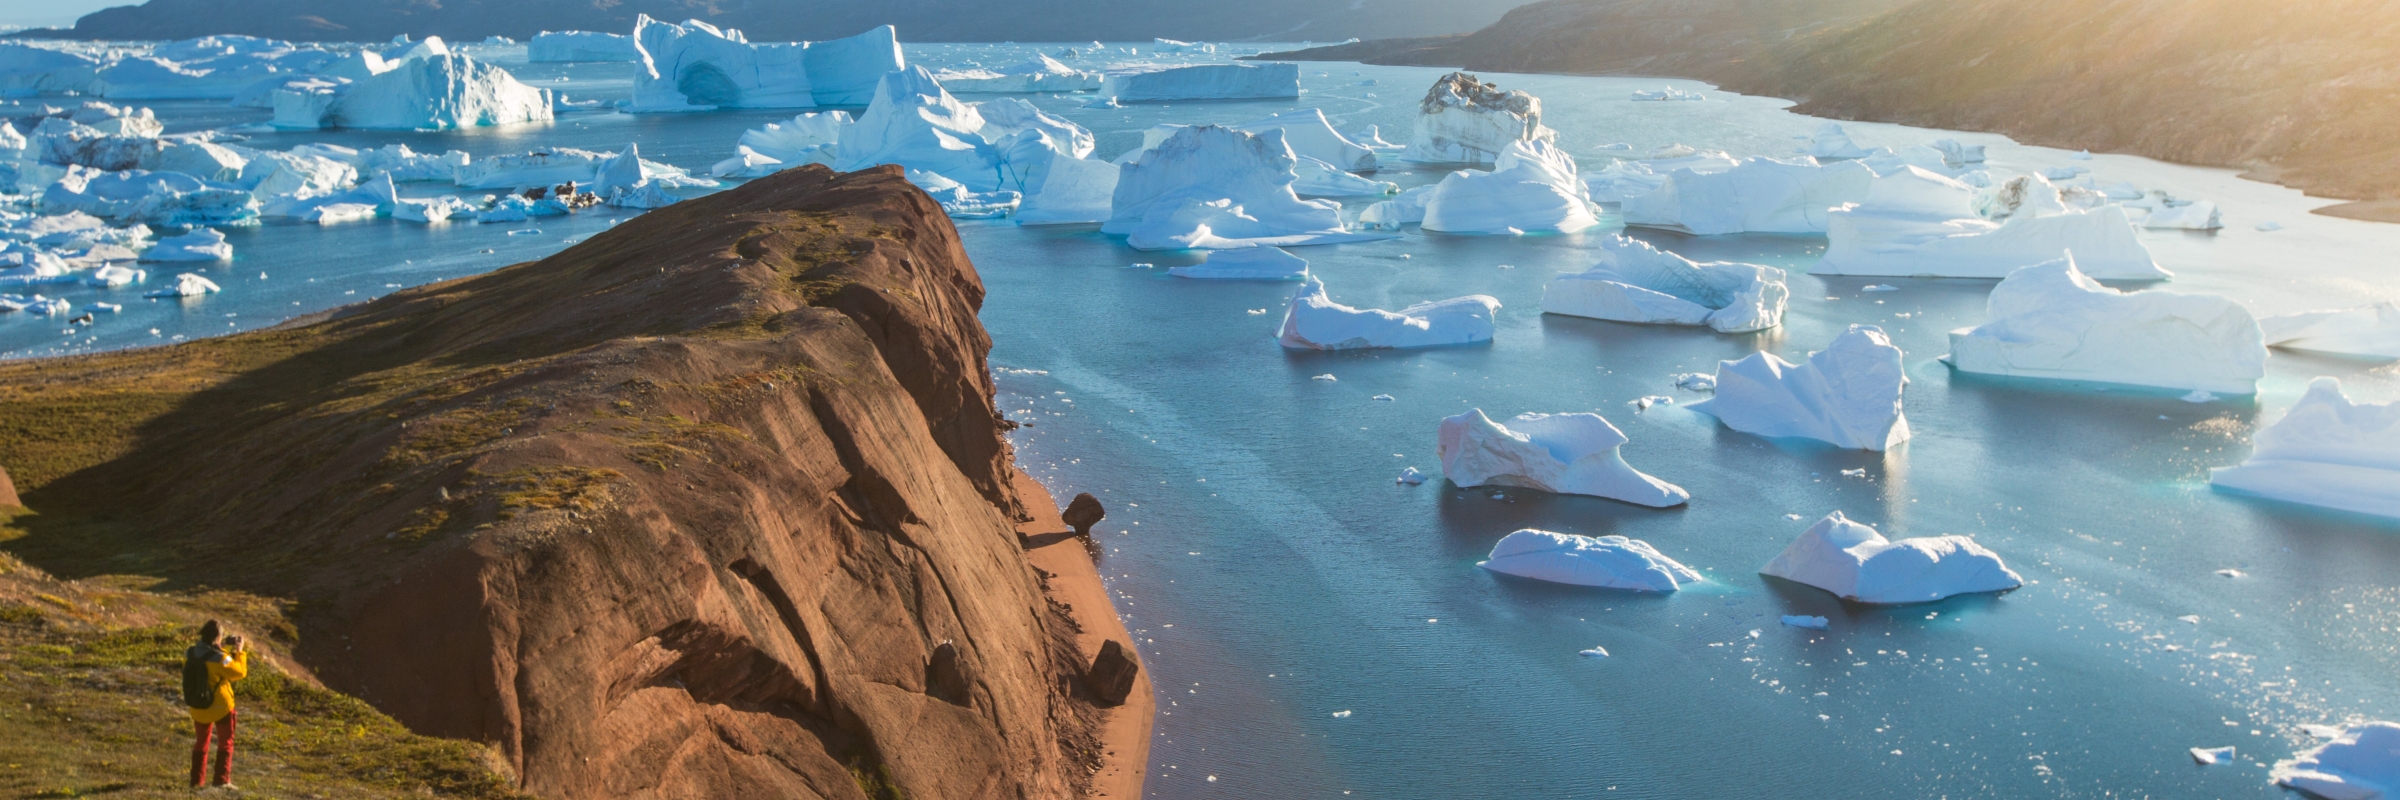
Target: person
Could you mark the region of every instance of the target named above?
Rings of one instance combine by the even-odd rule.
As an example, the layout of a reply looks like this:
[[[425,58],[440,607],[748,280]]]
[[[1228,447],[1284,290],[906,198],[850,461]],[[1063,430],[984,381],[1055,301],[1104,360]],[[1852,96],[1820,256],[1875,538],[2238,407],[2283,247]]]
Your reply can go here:
[[[246,678],[248,666],[246,644],[239,635],[220,637],[222,625],[212,618],[201,626],[198,642],[186,650],[183,668],[183,696],[194,724],[195,740],[193,745],[190,778],[194,789],[202,788],[208,748],[212,738],[216,740],[216,760],[212,785],[231,789],[231,765],[236,722],[233,682]]]

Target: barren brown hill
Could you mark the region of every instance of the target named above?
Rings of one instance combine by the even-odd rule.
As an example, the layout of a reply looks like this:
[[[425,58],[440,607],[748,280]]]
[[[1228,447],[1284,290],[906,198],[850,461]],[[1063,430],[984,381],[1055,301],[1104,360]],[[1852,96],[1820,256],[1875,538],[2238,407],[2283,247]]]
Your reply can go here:
[[[840,175],[807,166],[641,216],[545,260],[398,293],[318,322],[149,350],[0,365],[0,455],[34,513],[7,521],[8,549],[62,577],[129,573],[166,579],[160,588],[223,587],[297,602],[294,658],[330,686],[363,698],[420,733],[489,743],[525,791],[548,798],[1060,798],[1080,796],[1105,755],[1097,745],[1102,713],[1081,688],[1077,628],[1022,553],[1015,527],[1023,511],[984,360],[990,343],[975,318],[983,288],[942,211],[891,167]]]
[[[2385,0],[2328,0],[2306,3],[2246,3],[2233,0],[1920,0],[1905,4],[1839,0],[1552,0],[1518,8],[1487,29],[1450,40],[1397,40],[1305,51],[1310,58],[1465,67],[1476,70],[1687,76],[1746,93],[1793,98],[1800,112],[1829,117],[2001,132],[2030,143],[2142,155],[2178,162],[2239,167],[2319,196],[2369,201],[2400,201],[2400,4]],[[2395,204],[2369,202],[2326,211],[2372,217]]]

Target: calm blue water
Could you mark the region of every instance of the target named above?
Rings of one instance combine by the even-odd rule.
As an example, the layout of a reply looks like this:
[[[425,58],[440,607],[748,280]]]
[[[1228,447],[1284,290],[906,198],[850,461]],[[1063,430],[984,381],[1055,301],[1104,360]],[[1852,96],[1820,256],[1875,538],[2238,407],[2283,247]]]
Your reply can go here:
[[[1745,337],[1538,315],[1540,288],[1552,275],[1589,266],[1591,235],[1511,238],[1409,234],[1399,240],[1298,250],[1341,302],[1378,308],[1480,292],[1505,302],[1492,345],[1398,353],[1286,353],[1271,340],[1290,285],[1180,281],[1163,270],[1198,258],[1133,251],[1097,232],[965,221],[961,230],[986,284],[996,366],[1023,463],[1059,492],[1093,491],[1110,503],[1103,566],[1161,693],[1150,793],[1160,798],[2273,797],[2264,766],[2304,741],[2297,724],[2400,716],[2400,523],[2212,494],[2205,470],[2241,460],[2253,428],[2278,416],[2313,375],[2340,375],[2360,399],[2400,398],[2400,368],[2277,353],[2258,398],[2193,405],[2162,391],[1957,377],[1939,363],[1947,330],[1980,322],[1989,281],[1792,278],[1793,305],[1782,330]],[[112,347],[221,332],[546,254],[610,224],[606,213],[499,226],[271,226],[233,234],[240,260],[212,272],[226,292],[184,304],[133,302],[70,346]],[[2306,216],[2315,201],[2212,171],[2102,156],[2100,174],[2221,201],[2231,227],[2217,236],[2145,234],[2182,289],[2231,292],[2270,313],[2400,296],[2387,264],[2400,228]],[[1910,355],[1906,410],[1917,438],[1883,455],[1738,435],[1676,405],[1635,413],[1627,400],[1677,392],[1668,377],[1764,349],[1796,360],[1854,322],[1881,324]],[[1662,512],[1596,499],[1392,483],[1404,465],[1435,472],[1434,425],[1471,407],[1494,414],[1599,410],[1629,434],[1628,461],[1693,492],[1690,507]],[[2003,555],[2030,583],[2015,593],[1896,608],[1860,608],[1753,574],[1810,522],[1835,509],[1897,536],[1967,533]],[[1566,148],[1596,167],[1601,143],[1679,143],[1775,156],[1816,125],[1773,100],[1719,96],[1706,103],[1627,103],[1627,91],[1669,81],[1501,76],[1541,96]],[[1156,122],[1238,122],[1297,107],[1322,106],[1343,130],[1376,122],[1398,141],[1433,70],[1308,64],[1304,100],[1079,109],[1076,97],[1035,101],[1096,131],[1104,157],[1131,147]],[[698,170],[729,154],[739,131],[787,114],[760,112],[677,116],[571,115],[554,124],[465,134],[273,134],[252,145],[326,141],[500,153],[545,144],[614,149],[638,140],[646,156]],[[1521,527],[1643,538],[1711,579],[1665,598],[1556,586],[1491,575],[1472,566],[1503,534]],[[1806,268],[1824,246],[1812,238],[1637,235],[1688,256]],[[625,93],[627,65],[532,66],[519,74],[596,98]],[[21,356],[69,346],[54,321],[0,319],[0,349]],[[1023,47],[914,47],[919,61],[1012,63]],[[159,108],[181,129],[253,122],[257,114],[200,105]],[[2061,166],[2066,154],[1962,135],[1993,146],[1995,167]],[[1861,143],[1902,145],[1945,134],[1853,124]],[[2237,745],[2241,763],[2197,768],[2186,747]],[[1827,633],[1780,627],[1780,614],[1828,615]],[[1441,171],[1387,170],[1376,177],[1412,185],[1439,180]],[[2266,218],[2291,226],[2273,237],[2248,228]]]

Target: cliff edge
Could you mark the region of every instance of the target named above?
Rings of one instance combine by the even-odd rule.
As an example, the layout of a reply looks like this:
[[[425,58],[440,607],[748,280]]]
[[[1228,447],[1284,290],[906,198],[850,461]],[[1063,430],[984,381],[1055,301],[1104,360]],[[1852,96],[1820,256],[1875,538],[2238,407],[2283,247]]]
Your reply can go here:
[[[945,215],[890,166],[841,175],[811,165],[634,218],[545,260],[397,293],[315,322],[162,348],[0,365],[0,453],[34,512],[9,519],[9,550],[63,577],[129,573],[294,599],[299,627],[292,655],[329,686],[361,697],[420,733],[487,742],[524,791],[546,797],[1049,798],[1083,796],[1103,763],[1101,710],[1082,686],[1078,627],[1021,550],[1016,526],[1026,514],[985,361],[990,342],[975,317],[984,290]]]

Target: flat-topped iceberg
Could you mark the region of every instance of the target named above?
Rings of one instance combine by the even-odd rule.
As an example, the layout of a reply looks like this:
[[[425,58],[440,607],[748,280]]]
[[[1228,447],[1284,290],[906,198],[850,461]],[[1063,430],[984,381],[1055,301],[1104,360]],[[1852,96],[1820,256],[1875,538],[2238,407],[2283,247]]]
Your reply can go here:
[[[1906,440],[1912,435],[1902,410],[1902,395],[1907,382],[1902,353],[1877,326],[1853,324],[1822,351],[1810,354],[1805,364],[1794,364],[1762,351],[1736,361],[1721,362],[1714,379],[1714,396],[1687,407],[1716,417],[1731,429],[1762,436],[1816,439],[1844,448],[1883,451]]]
[[[2050,212],[2012,213],[1997,223],[1980,218],[1975,211],[1975,190],[1962,183],[1912,166],[1873,179],[1864,201],[1832,209],[1827,227],[1828,247],[1824,258],[1810,269],[1810,274],[1833,275],[2001,278],[2018,269],[2056,259],[2063,252],[2073,252],[2078,267],[2097,278],[2143,280],[2170,278],[2139,240],[2122,207],[2111,205],[2088,211],[2068,208],[2056,201],[2056,189],[2046,182],[2022,184],[2020,192],[2051,192],[2049,202],[2035,205]]]
[[[2370,306],[2269,316],[2259,319],[2265,342],[2270,347],[2300,351],[2385,359],[2400,359],[2400,307],[2388,300]]]
[[[1421,224],[1424,230],[1460,233],[1576,232],[1600,224],[1586,196],[1588,190],[1579,178],[1574,160],[1546,141],[1513,141],[1502,147],[1493,171],[1459,170],[1445,177],[1426,198]]]
[[[637,52],[634,93],[628,110],[639,112],[687,111],[720,108],[804,108],[822,105],[860,105],[869,101],[884,74],[906,68],[894,28],[886,24],[848,38],[818,42],[749,43],[738,30],[722,29],[696,19],[673,25],[640,14],[633,37]]]
[[[2275,763],[2270,776],[2275,783],[2327,800],[2383,800],[2400,796],[2400,722],[2374,721],[2348,726],[2331,739],[2286,761]]]
[[[163,45],[148,55],[121,58],[97,70],[93,93],[115,99],[230,99],[263,79],[316,72],[337,58],[331,51],[252,37],[213,36]]]
[[[443,130],[549,120],[553,118],[553,99],[549,91],[524,85],[503,69],[462,54],[448,53],[408,58],[385,71],[337,88],[303,91],[286,88],[274,92],[275,126],[286,128],[350,128],[412,130]]]
[[[1960,594],[2000,591],[2021,587],[2023,581],[1996,554],[1964,536],[1949,535],[1889,541],[1871,527],[1848,520],[1838,510],[1809,528],[1759,572],[1823,589],[1849,601],[1874,604],[1925,603]]]
[[[1541,100],[1523,91],[1501,91],[1498,86],[1462,72],[1454,72],[1437,79],[1420,102],[1409,145],[1400,158],[1412,162],[1442,164],[1493,164],[1509,143],[1541,141],[1555,145],[1557,133],[1541,124]]]
[[[1638,240],[1613,235],[1600,242],[1601,262],[1585,272],[1560,275],[1546,285],[1540,307],[1546,313],[1645,324],[1705,325],[1724,333],[1742,333],[1769,329],[1780,326],[1789,295],[1784,272],[1774,267],[1726,262],[1696,263]]]
[[[161,239],[151,248],[141,254],[140,260],[146,262],[192,261],[230,261],[234,255],[233,248],[222,233],[211,228],[199,227],[187,234]]]
[[[1170,268],[1170,276],[1199,279],[1252,280],[1302,280],[1308,277],[1307,261],[1274,246],[1229,250],[1208,251],[1202,264]]]
[[[1107,75],[1098,93],[1125,102],[1146,102],[1221,99],[1296,99],[1300,94],[1298,65],[1291,63],[1249,63],[1245,62],[1169,68],[1155,71]]]
[[[1508,535],[1495,545],[1486,560],[1477,565],[1491,571],[1555,583],[1650,592],[1674,592],[1684,584],[1704,580],[1700,573],[1662,554],[1646,542],[1613,535],[1599,538],[1524,528]]]
[[[1383,237],[1351,233],[1343,226],[1338,202],[1300,199],[1293,188],[1295,159],[1277,131],[1257,134],[1211,125],[1181,128],[1122,168],[1112,197],[1112,212],[1102,231],[1128,236],[1128,244],[1138,249],[1229,249],[1253,246],[1289,246],[1356,241]]]
[[[528,62],[631,62],[640,60],[639,52],[632,37],[624,34],[578,31],[555,32],[543,31],[527,42]]]
[[[0,90],[18,92],[98,94],[93,88],[103,61],[91,55],[9,42],[0,42]]]
[[[1840,123],[1827,121],[1820,124],[1815,134],[1809,138],[1808,155],[1821,159],[1859,159],[1868,157],[1872,152],[1855,144]]]
[[[1074,70],[1049,56],[1036,53],[1032,60],[994,70],[945,70],[934,74],[946,89],[962,93],[1038,93],[1082,91],[1100,89],[1105,78],[1103,73]]]
[[[1379,168],[1376,151],[1352,140],[1333,129],[1320,109],[1310,108],[1276,114],[1263,119],[1232,127],[1253,133],[1261,133],[1271,130],[1281,131],[1285,142],[1296,156],[1315,158],[1344,171],[1371,171]]]
[[[1597,413],[1546,414],[1530,413],[1516,416],[1504,427],[1476,409],[1441,421],[1437,451],[1445,475],[1452,483],[1469,488],[1489,485],[1526,488],[1558,494],[1575,494],[1602,497],[1652,507],[1672,507],[1689,502],[1689,492],[1634,469],[1623,460],[1619,448],[1628,441],[1622,432]]]
[[[2400,403],[2368,404],[2349,401],[2336,378],[2318,377],[2281,420],[2256,433],[2251,457],[2239,466],[2212,469],[2211,483],[2219,488],[2281,500],[2376,515],[2400,517]]]
[[[1481,294],[1417,304],[1395,312],[1350,307],[1331,301],[1321,280],[1309,275],[1292,297],[1278,337],[1285,348],[1321,350],[1434,347],[1491,341],[1494,334],[1494,315],[1501,305],[1497,299]]]
[[[2155,290],[2127,293],[2100,285],[2077,269],[2074,257],[2019,269],[1995,286],[1987,301],[1987,322],[1978,327],[1950,332],[1950,365],[1963,372],[2128,384],[2227,394],[2253,394],[2267,355],[2259,325],[2242,305],[2222,296],[2177,293]]]
[[[1697,235],[1748,233],[1825,233],[1831,216],[1829,208],[1866,199],[1875,174],[1869,167],[1852,161],[1821,165],[1810,159],[1790,161],[1752,157],[1727,170],[1709,173],[1681,167],[1668,173],[1665,184],[1653,192],[1623,200],[1622,211],[1627,225],[1671,230]]]

